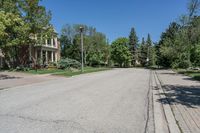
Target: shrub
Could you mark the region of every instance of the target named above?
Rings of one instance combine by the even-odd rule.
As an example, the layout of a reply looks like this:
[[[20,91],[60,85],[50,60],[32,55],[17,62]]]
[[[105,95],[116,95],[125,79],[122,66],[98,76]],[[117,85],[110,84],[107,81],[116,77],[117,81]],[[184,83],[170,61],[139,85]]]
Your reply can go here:
[[[63,69],[67,69],[74,68],[79,69],[81,67],[81,63],[76,60],[68,58],[64,59],[61,59],[58,63],[58,68]]]
[[[186,60],[182,61],[177,61],[179,60],[175,61],[172,65],[172,68],[176,69],[179,68],[185,69],[189,68],[190,64],[190,62]]]
[[[19,66],[17,66],[15,70],[16,71],[29,71],[30,69],[31,68],[21,65]]]

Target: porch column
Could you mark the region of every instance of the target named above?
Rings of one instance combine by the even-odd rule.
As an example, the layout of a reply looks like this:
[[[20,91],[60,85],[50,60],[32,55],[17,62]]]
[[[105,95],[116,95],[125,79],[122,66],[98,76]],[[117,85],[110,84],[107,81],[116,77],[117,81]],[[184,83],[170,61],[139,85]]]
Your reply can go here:
[[[51,51],[51,61],[54,62],[54,53],[55,52]]]
[[[38,58],[37,56],[38,54],[37,53],[37,49],[35,49],[35,57],[36,63]]]
[[[46,51],[45,56],[46,60],[46,64],[48,64],[48,51]]]
[[[57,46],[58,46],[57,42],[57,38],[54,38],[55,42],[55,47],[58,48]]]
[[[47,46],[48,45],[47,34],[45,40],[45,45]]]
[[[57,62],[57,53],[56,51],[54,55],[55,57],[55,62]]]
[[[40,59],[41,59],[43,65],[43,50],[41,49],[40,55]]]
[[[53,47],[53,37],[52,35],[51,42],[51,47]]]
[[[32,51],[31,44],[29,44],[29,61],[31,61],[32,57]]]

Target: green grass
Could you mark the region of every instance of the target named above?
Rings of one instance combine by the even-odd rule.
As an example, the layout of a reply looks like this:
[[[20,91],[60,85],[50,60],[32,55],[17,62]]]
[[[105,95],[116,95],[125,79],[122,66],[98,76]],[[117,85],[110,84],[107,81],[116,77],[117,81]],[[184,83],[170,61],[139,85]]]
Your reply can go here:
[[[85,67],[84,70],[84,72],[82,73],[81,70],[72,70],[74,71],[70,70],[54,69],[40,69],[36,71],[37,70],[30,70],[25,72],[25,73],[36,74],[50,74],[54,75],[67,76],[71,76],[83,74],[88,73],[96,72],[101,71],[103,71],[111,69],[112,68],[100,67]]]
[[[195,80],[196,80],[200,81],[200,71],[198,70],[187,70],[183,69],[174,70],[180,74],[183,74],[187,76],[191,77]]]
[[[35,70],[24,71],[27,73],[36,74],[50,74],[62,72],[65,72],[65,70],[57,69],[39,69],[37,71]]]
[[[83,74],[89,73],[103,71],[112,69],[110,68],[100,67],[98,68],[90,67],[86,67],[86,69],[85,67],[83,72],[82,74],[81,70],[75,71],[66,71],[62,73],[54,73],[53,75],[69,76],[71,76]]]

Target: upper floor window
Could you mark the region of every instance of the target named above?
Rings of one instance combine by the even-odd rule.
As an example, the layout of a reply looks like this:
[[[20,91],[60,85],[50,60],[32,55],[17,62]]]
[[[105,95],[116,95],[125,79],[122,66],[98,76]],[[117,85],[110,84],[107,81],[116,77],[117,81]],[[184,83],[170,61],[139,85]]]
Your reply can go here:
[[[53,39],[53,46],[56,46],[56,39]]]
[[[47,44],[50,45],[51,45],[51,39],[47,39]]]

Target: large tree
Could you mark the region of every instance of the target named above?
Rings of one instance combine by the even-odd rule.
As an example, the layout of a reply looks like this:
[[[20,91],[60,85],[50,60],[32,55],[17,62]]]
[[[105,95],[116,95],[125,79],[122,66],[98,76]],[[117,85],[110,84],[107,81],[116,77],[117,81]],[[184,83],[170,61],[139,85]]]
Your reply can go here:
[[[130,63],[134,66],[135,66],[137,58],[137,54],[136,50],[137,52],[138,42],[138,38],[136,34],[136,32],[134,28],[131,28],[131,31],[129,37],[129,46],[128,44],[129,48],[129,49],[132,55],[132,63]]]
[[[147,50],[148,48],[145,41],[144,37],[143,36],[142,41],[139,47],[139,61],[142,67],[143,66],[144,67],[147,63],[147,56],[148,56],[147,52],[148,54]]]
[[[154,62],[153,57],[153,53],[154,55],[153,50],[153,46],[151,45],[153,45],[150,34],[148,34],[146,43],[147,47],[147,62],[148,64],[146,65],[151,66],[155,63],[152,62]]]
[[[26,33],[28,32],[30,28],[29,28],[28,24],[25,23],[19,15],[16,15],[12,13],[7,13],[3,11],[0,11],[0,48],[1,48],[3,53],[5,56],[7,63],[8,66],[14,65],[15,66],[19,64],[17,63],[22,63],[23,59],[24,58],[19,58],[19,54],[20,52],[19,48],[21,48],[21,47],[29,42],[29,35]],[[24,51],[23,51],[24,53],[26,52]]]
[[[121,67],[128,67],[130,65],[132,57],[131,53],[128,48],[127,45],[129,41],[127,38],[119,38],[117,39],[112,43],[111,48],[111,58],[114,62],[115,63],[117,64]]]
[[[27,54],[28,55],[29,55],[29,59],[32,59],[31,52],[30,53],[32,47],[36,44],[40,44],[42,40],[40,39],[36,39],[37,37],[41,38],[52,37],[53,29],[49,22],[51,18],[51,13],[47,11],[46,11],[45,7],[39,4],[40,0],[0,0],[0,11],[7,12],[5,13],[10,13],[9,15],[11,16],[13,22],[12,29],[14,30],[8,30],[11,28],[8,24],[4,24],[5,32],[9,32],[9,38],[13,38],[10,40],[12,40],[11,44],[8,45],[8,43],[4,43],[4,48],[2,49],[5,55],[5,56],[9,57],[9,55],[13,55],[13,52],[16,57],[17,57],[27,61],[23,63],[18,61],[14,63],[15,60],[12,58],[7,58],[8,62],[12,62],[16,65],[21,64],[27,64],[28,62],[26,58],[28,58]],[[16,23],[16,19],[17,20],[21,21]],[[24,27],[18,28],[21,26],[26,26]],[[24,30],[25,32],[27,34],[24,34]],[[24,51],[25,52],[20,52],[20,51]],[[29,54],[26,52],[29,51]],[[0,42],[1,43],[3,43],[3,41]]]

